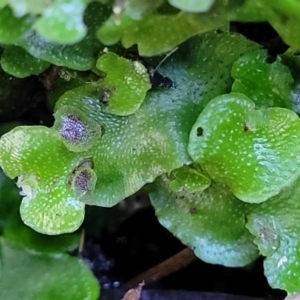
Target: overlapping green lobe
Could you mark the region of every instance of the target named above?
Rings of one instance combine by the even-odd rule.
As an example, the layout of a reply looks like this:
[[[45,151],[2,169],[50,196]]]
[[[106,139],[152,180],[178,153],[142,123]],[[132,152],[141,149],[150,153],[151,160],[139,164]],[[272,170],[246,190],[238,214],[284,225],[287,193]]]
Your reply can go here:
[[[83,86],[65,93],[58,102],[55,109],[57,115],[63,107],[71,105],[78,108],[89,118],[93,119],[102,127],[103,135],[97,140],[93,146],[84,153],[86,157],[92,157],[94,162],[94,170],[97,175],[97,181],[94,195],[83,198],[86,203],[110,206],[141,188],[145,183],[153,181],[160,174],[171,171],[191,161],[186,151],[188,139],[188,133],[199,112],[208,100],[215,95],[225,92],[229,85],[228,76],[233,62],[243,50],[253,47],[251,43],[236,35],[213,32],[202,37],[198,37],[186,44],[165,63],[161,72],[173,80],[177,86],[176,88],[154,90],[148,93],[144,102],[140,109],[133,114],[127,117],[116,116],[106,113],[105,106],[101,101],[104,92],[101,83],[94,83]],[[227,51],[235,53],[225,60],[219,61]],[[219,46],[226,42],[226,47]],[[189,53],[187,59],[184,53]],[[219,75],[219,80],[213,79]],[[217,74],[212,70],[219,70]]]
[[[70,185],[67,184],[67,179],[69,175],[80,161],[80,159],[66,149],[57,132],[51,129],[42,126],[30,127],[22,126],[24,127],[18,127],[2,137],[0,143],[1,155],[0,162],[6,174],[12,178],[18,177],[18,185],[22,191],[23,198],[20,209],[21,215],[23,222],[39,232],[50,234],[56,234],[75,231],[83,221],[84,213],[84,205],[76,196]]]
[[[190,134],[189,152],[194,161],[200,164],[207,173],[215,180],[227,184],[238,198],[246,202],[258,203],[264,201],[277,194],[284,188],[292,184],[300,176],[300,169],[298,163],[298,155],[300,148],[300,120],[295,113],[287,109],[281,108],[255,109],[254,103],[244,95],[234,93],[217,97],[210,102],[201,113]]]
[[[88,31],[85,37],[77,43],[72,45],[58,43],[49,41],[40,36],[37,32],[33,30],[29,31],[20,39],[16,43],[17,45],[22,47],[32,55],[37,58],[44,60],[59,66],[63,66],[78,70],[87,70],[92,68],[96,61],[97,54],[102,47],[95,35],[95,32],[99,25],[99,20],[101,23],[101,17],[105,18],[108,10],[106,6],[96,2],[90,4],[85,12],[84,19]]]
[[[60,112],[72,115],[75,110],[67,111],[66,106],[73,106],[89,119],[98,124],[101,128],[102,135],[91,140],[90,148],[77,152],[70,151],[65,147],[60,130],[41,127],[20,127],[2,137],[0,144],[0,161],[6,173],[12,178],[20,176],[19,183],[25,196],[21,206],[21,214],[25,223],[38,231],[54,234],[76,230],[81,223],[83,216],[83,202],[96,205],[111,206],[137,191],[147,182],[151,182],[162,173],[171,171],[191,162],[187,152],[189,132],[200,111],[211,98],[230,89],[231,80],[229,76],[232,64],[244,51],[253,48],[253,44],[238,35],[219,32],[212,32],[201,37],[197,37],[187,43],[165,62],[160,72],[174,81],[176,88],[158,89],[149,92],[141,108],[132,115],[125,117],[108,114],[104,110],[102,81],[87,84],[65,93],[58,102],[55,109],[57,116],[63,116]],[[91,159],[93,163],[91,181],[95,182],[95,191],[89,190],[94,183],[83,185],[88,189],[82,193],[72,186],[73,182],[69,177],[85,159]],[[77,137],[77,125],[72,129]]]
[[[15,46],[6,46],[1,57],[1,66],[4,71],[9,74],[13,76],[18,78],[22,78],[27,77],[31,75],[37,75],[41,73],[47,69],[50,65],[49,63],[40,59],[34,57],[30,55],[27,51],[22,48]]]
[[[292,109],[293,103],[291,92],[293,88],[294,80],[288,67],[282,64],[281,59],[278,57],[274,63],[268,62],[268,56],[265,50],[256,50],[258,51],[251,52],[244,55],[233,64],[232,72],[232,76],[235,80],[235,81],[232,87],[232,92],[237,92],[242,93],[249,97],[254,102],[257,107],[284,107]]]
[[[105,73],[102,85],[103,85],[105,95],[102,98],[102,102],[106,102],[106,111],[109,113],[115,114],[123,116],[129,115],[137,111],[140,107],[146,95],[146,93],[151,87],[148,71],[144,65],[137,61],[128,60],[113,53],[108,53],[101,56],[98,60],[96,66],[99,70]]]
[[[155,209],[156,214],[161,224],[170,231],[185,244],[192,248],[197,256],[201,259],[209,263],[220,264],[227,266],[242,266],[248,264],[258,257],[257,247],[252,243],[252,237],[245,227],[245,215],[251,210],[253,205],[243,203],[236,198],[225,185],[214,183],[203,192],[189,193],[185,191],[176,193],[171,190],[169,186],[170,181],[164,176],[155,182],[155,190],[150,193],[151,202]]]
[[[191,193],[200,192],[204,190],[211,185],[211,180],[201,172],[201,171],[188,166],[184,166],[171,172],[170,177],[172,179],[170,183],[170,188],[175,192],[180,192],[184,190],[187,192]]]
[[[85,36],[87,32],[87,28],[83,21],[83,14],[87,4],[90,1],[86,0],[55,0],[52,6],[46,9],[41,17],[37,21],[35,24],[35,28],[40,35],[48,40],[58,43],[74,43],[79,41]]]
[[[43,235],[26,226],[21,220],[19,211],[20,197],[17,187],[13,181],[5,176],[2,170],[0,170],[0,235],[0,279],[1,297],[8,299],[19,299],[25,295],[33,299],[52,299],[52,297],[63,299],[83,299],[87,299],[96,300],[99,295],[99,287],[97,282],[85,263],[74,257],[70,257],[67,251],[72,251],[78,247],[80,238],[78,233],[67,234],[56,236]]]
[[[290,294],[299,292],[299,278],[300,274],[299,267],[300,255],[299,248],[300,250],[299,228],[300,226],[298,214],[300,207],[299,197],[300,191],[300,181],[298,178],[294,183],[277,196],[257,206],[247,218],[248,220],[247,227],[254,236],[254,241],[257,245],[261,254],[267,257],[264,262],[264,271],[269,283],[273,288],[277,288],[285,290]]]

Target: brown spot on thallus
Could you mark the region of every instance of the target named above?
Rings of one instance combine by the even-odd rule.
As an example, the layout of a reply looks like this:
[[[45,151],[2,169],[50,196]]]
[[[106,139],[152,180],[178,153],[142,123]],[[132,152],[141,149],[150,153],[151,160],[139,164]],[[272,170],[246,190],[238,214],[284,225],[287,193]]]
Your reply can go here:
[[[189,212],[191,213],[189,214],[195,215],[193,214],[197,214],[198,211],[197,208],[193,207],[194,208],[190,208]]]
[[[245,124],[244,125],[243,131],[246,132],[250,131],[249,130],[248,126]]]
[[[105,88],[103,92],[102,98],[101,98],[100,102],[106,104],[108,103],[112,93],[117,89],[114,87],[107,87],[109,88]]]

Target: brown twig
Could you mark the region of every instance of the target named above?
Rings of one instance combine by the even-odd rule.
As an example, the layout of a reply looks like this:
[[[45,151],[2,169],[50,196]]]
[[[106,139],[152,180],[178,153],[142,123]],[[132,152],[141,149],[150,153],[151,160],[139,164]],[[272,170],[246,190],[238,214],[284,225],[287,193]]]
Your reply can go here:
[[[132,288],[138,286],[139,282],[143,282],[148,285],[157,281],[162,278],[167,276],[185,267],[197,259],[193,251],[189,248],[185,248],[185,249],[176,254],[159,264],[151,268],[132,279],[123,286],[126,288]]]
[[[81,233],[80,237],[80,241],[78,251],[78,255],[81,256],[82,256],[83,249],[85,240],[85,231],[83,227]]]

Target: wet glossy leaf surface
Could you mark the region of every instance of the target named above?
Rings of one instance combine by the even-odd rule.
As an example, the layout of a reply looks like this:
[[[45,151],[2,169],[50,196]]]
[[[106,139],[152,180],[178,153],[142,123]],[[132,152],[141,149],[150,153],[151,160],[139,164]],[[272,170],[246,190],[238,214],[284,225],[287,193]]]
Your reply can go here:
[[[300,254],[299,250],[300,246],[299,230],[300,224],[298,214],[300,207],[299,201],[300,187],[299,178],[290,188],[286,189],[279,195],[257,206],[248,217],[247,227],[254,236],[254,241],[257,245],[262,255],[267,256],[264,263],[265,273],[270,285],[274,288],[279,288],[285,290],[291,294],[300,291],[299,287],[300,267],[299,269]]]
[[[168,186],[170,181],[164,177],[156,181],[156,190],[150,193],[151,202],[154,207],[160,223],[175,235],[185,244],[192,248],[197,256],[206,262],[228,266],[242,266],[248,264],[258,256],[258,250],[252,242],[252,238],[245,228],[245,215],[251,210],[253,205],[243,203],[236,198],[225,186],[214,183],[208,188],[202,192],[192,193],[183,192],[175,193]]]
[[[140,55],[149,56],[160,54],[172,50],[177,45],[188,39],[191,36],[208,31],[214,28],[212,20],[206,19],[202,19],[197,15],[180,12],[178,14],[169,16],[163,15],[153,15],[147,19],[146,17],[142,23],[132,27],[128,30],[128,34],[124,35],[122,39],[123,45],[127,48],[137,43]],[[154,34],[149,35],[149,32],[156,32]],[[175,31],[177,34],[173,35]]]
[[[107,112],[113,114],[126,116],[136,112],[140,107],[146,95],[146,93],[151,87],[147,69],[138,61],[131,61],[124,58],[120,57],[113,53],[108,53],[101,56],[98,60],[96,65],[99,70],[105,73],[103,85],[104,89],[104,94],[101,101],[106,104]]]
[[[22,78],[27,77],[31,75],[37,75],[41,73],[51,65],[49,63],[40,59],[31,56],[28,52],[21,48],[16,46],[6,46],[3,53],[1,57],[1,66],[4,71],[9,74],[13,76],[18,78]]]
[[[291,93],[294,81],[289,68],[282,64],[279,58],[273,63],[267,61],[268,57],[266,52],[263,50],[260,50],[244,55],[233,64],[232,75],[235,81],[232,87],[232,92],[239,92],[244,94],[250,98],[254,102],[257,107],[285,107],[291,109],[292,107],[292,100]]]
[[[191,132],[189,146],[189,152],[192,158],[215,180],[227,184],[236,196],[243,201],[257,203],[262,202],[279,193],[281,189],[290,185],[299,177],[300,171],[297,154],[300,148],[300,120],[294,112],[283,108],[272,108],[255,110],[255,105],[251,100],[242,94],[228,94],[213,99],[205,108],[200,115]]]
[[[186,151],[189,131],[206,102],[219,93],[225,92],[230,82],[229,75],[233,61],[246,49],[251,48],[253,44],[248,42],[239,36],[222,33],[211,33],[201,38],[196,38],[179,50],[166,62],[161,70],[162,74],[172,79],[176,84],[177,88],[157,89],[149,92],[141,108],[133,115],[126,117],[119,117],[106,113],[101,102],[103,98],[103,90],[100,82],[86,85],[68,92],[61,97],[56,106],[56,111],[67,105],[71,105],[80,109],[85,115],[98,123],[103,128],[103,135],[91,148],[82,153],[87,157],[92,157],[94,162],[94,170],[97,175],[97,181],[94,195],[84,197],[85,203],[111,206],[140,189],[146,182],[151,182],[159,175],[177,168],[190,161]],[[215,69],[218,69],[220,78],[209,83],[210,79],[215,78]],[[226,59],[222,60],[228,52],[232,53],[233,48],[235,52]],[[183,53],[189,53],[189,58],[182,57]]]
[[[95,32],[99,25],[99,16],[105,16],[107,13],[107,8],[99,3],[92,3],[86,11],[84,20],[88,29],[88,32],[84,39],[74,45],[66,45],[50,42],[43,38],[34,31],[30,31],[19,40],[16,44],[22,47],[35,57],[49,62],[56,65],[63,66],[78,70],[88,70],[95,64],[98,51],[101,49],[101,45],[95,36]]]
[[[188,166],[184,166],[171,172],[170,177],[172,180],[170,183],[170,188],[175,192],[180,192],[184,190],[189,193],[200,192],[204,190],[211,185],[211,180],[207,177],[199,170],[192,168]]]
[[[78,158],[66,149],[58,135],[54,130],[43,127],[27,127],[18,127],[1,138],[0,147],[2,156],[0,160],[4,170],[12,179],[19,175],[17,185],[22,189],[23,198],[20,210],[21,216],[25,224],[40,232],[50,234],[56,234],[75,231],[83,221],[84,213],[84,204],[79,201],[71,187],[66,182],[68,176],[76,166],[78,162]]]

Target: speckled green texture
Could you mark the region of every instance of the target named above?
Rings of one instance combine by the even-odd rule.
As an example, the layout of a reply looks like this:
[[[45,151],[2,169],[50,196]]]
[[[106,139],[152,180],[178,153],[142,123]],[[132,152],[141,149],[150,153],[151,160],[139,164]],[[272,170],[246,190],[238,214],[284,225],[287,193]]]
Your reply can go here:
[[[35,17],[33,16],[28,15],[20,18],[16,18],[13,14],[12,10],[8,7],[3,7],[5,8],[0,9],[0,43],[8,44],[9,43],[13,43],[19,39],[23,35],[28,31],[29,31],[33,24],[35,20]]]
[[[86,35],[87,29],[83,21],[83,14],[85,9],[88,2],[87,0],[55,0],[52,6],[48,7],[43,13],[41,17],[39,18],[35,24],[35,27],[38,33],[43,37],[48,40],[59,43],[74,43],[79,41]]]
[[[28,252],[17,247],[12,243],[1,237],[0,242],[3,261],[2,266],[2,274],[0,281],[1,299],[19,300],[23,298],[34,300],[49,300],[53,299],[70,300],[80,300],[84,299],[89,300],[94,300],[98,299],[100,290],[98,282],[89,269],[85,262],[74,257],[64,254],[57,255],[41,254],[37,254],[33,252]]]
[[[299,235],[300,225],[299,219],[300,201],[300,178],[295,183],[277,196],[257,206],[247,218],[248,220],[247,227],[254,236],[254,241],[259,248],[261,254],[267,257],[264,262],[265,274],[270,284],[273,288],[277,288],[285,290],[290,294],[299,292],[300,264],[300,239]]]
[[[147,69],[138,61],[132,61],[119,56],[114,53],[108,53],[101,56],[98,60],[96,66],[99,70],[104,72],[105,74],[103,85],[106,93],[108,93],[105,100],[106,104],[105,106],[108,113],[124,116],[132,114],[139,109],[146,95],[146,93],[151,87],[151,86]],[[102,101],[104,102],[103,96]]]
[[[170,183],[170,188],[175,192],[185,191],[191,193],[200,192],[204,190],[211,185],[211,180],[200,171],[188,166],[184,166],[171,172],[170,177],[172,180]]]
[[[215,27],[213,21],[208,19],[202,19],[197,15],[181,12],[174,15],[151,15],[149,18],[145,17],[141,23],[131,27],[126,31],[122,38],[122,43],[126,49],[137,43],[140,55],[147,56],[157,55],[171,50],[179,44],[191,37],[197,34],[209,31]]]
[[[93,205],[112,206],[137,191],[143,186],[165,172],[169,172],[191,162],[187,149],[189,133],[201,110],[210,99],[230,88],[230,72],[232,64],[244,51],[253,48],[253,44],[238,35],[221,32],[211,32],[200,37],[196,37],[186,43],[164,62],[158,71],[173,80],[177,87],[166,89],[153,89],[147,93],[145,100],[139,110],[127,117],[112,115],[104,111],[104,105],[101,101],[103,94],[103,88],[100,81],[87,84],[65,93],[56,104],[55,112],[66,106],[76,107],[88,118],[92,119],[101,127],[103,135],[90,147],[80,152],[69,152],[61,139],[57,130],[38,127],[16,129],[0,139],[0,163],[11,178],[23,175],[23,186],[28,193],[34,195],[38,191],[38,198],[29,202],[32,207],[26,206],[28,198],[24,199],[21,210],[23,218],[32,227],[39,231],[55,234],[77,229],[83,216],[83,209],[76,210],[82,203],[77,200]],[[93,159],[93,170],[97,177],[95,190],[78,196],[67,181],[84,159]],[[45,178],[42,185],[37,177]],[[70,204],[69,198],[76,200]],[[42,223],[47,219],[50,223]],[[76,206],[72,208],[72,203]],[[76,216],[71,215],[76,212]]]
[[[209,10],[213,4],[215,0],[168,0],[169,3],[175,7],[184,11],[189,12],[197,13],[198,12],[205,12]]]
[[[217,97],[210,102],[201,113],[190,134],[189,152],[194,161],[200,164],[207,173],[215,180],[227,184],[236,196],[243,201],[257,203],[262,202],[279,193],[281,189],[290,185],[299,177],[300,171],[298,160],[298,155],[300,148],[300,120],[294,112],[283,108],[272,108],[255,110],[255,105],[251,100],[242,94],[230,94]]]
[[[43,38],[33,30],[26,33],[16,44],[22,47],[32,55],[37,58],[44,60],[59,66],[64,66],[78,70],[88,70],[94,66],[98,52],[103,48],[95,36],[95,32],[99,25],[99,17],[107,15],[107,8],[99,3],[93,3],[90,4],[85,12],[84,19],[86,25],[88,29],[88,32],[84,39],[77,43],[72,45],[54,43],[56,42],[51,42]]]
[[[27,51],[20,47],[14,46],[6,46],[1,57],[1,66],[4,71],[9,74],[13,76],[18,78],[22,78],[27,77],[31,75],[37,75],[41,73],[47,69],[50,65],[49,63],[40,59],[34,57],[30,55]]]
[[[94,170],[97,175],[97,181],[94,194],[90,194],[82,199],[85,203],[94,205],[111,206],[137,191],[146,183],[151,182],[158,176],[165,172],[169,172],[191,162],[187,152],[188,137],[191,128],[201,110],[209,100],[220,93],[224,93],[230,84],[230,72],[232,64],[244,50],[254,47],[252,43],[247,41],[239,35],[212,32],[201,37],[196,37],[185,44],[165,62],[160,72],[174,81],[176,88],[162,89],[155,89],[148,92],[140,109],[130,116],[125,117],[108,114],[105,110],[105,104],[102,103],[103,93],[101,82],[88,84],[65,93],[56,104],[55,111],[66,105],[71,105],[81,109],[86,116],[96,121],[103,128],[103,135],[91,148],[81,154],[87,157],[92,157],[94,162]],[[227,57],[223,61],[221,57]],[[186,53],[190,54],[186,58]]]
[[[245,215],[252,209],[253,205],[244,203],[240,201],[223,185],[214,183],[204,191],[199,193],[191,193],[183,192],[175,193],[168,187],[169,181],[165,176],[156,181],[156,190],[150,193],[150,199],[160,223],[170,231],[185,244],[192,248],[197,256],[206,262],[216,264],[221,264],[227,266],[243,266],[248,264],[258,257],[258,250],[252,241],[252,237],[245,227]]]
[[[242,93],[249,97],[254,102],[257,107],[285,107],[291,109],[293,103],[291,94],[294,81],[289,68],[282,64],[280,58],[277,58],[275,62],[267,62],[268,56],[265,50],[258,50],[244,55],[234,63],[232,70],[232,75],[235,81],[232,87],[232,92],[237,92]]]
[[[79,232],[55,236],[43,235],[38,233],[24,224],[20,217],[19,206],[21,202],[21,197],[15,182],[6,176],[0,168],[0,235],[3,235],[7,241],[11,241],[18,247],[25,249],[29,249],[34,252],[60,254],[71,251],[78,247],[80,240]]]
[[[186,40],[190,37],[196,34],[208,31],[214,28],[214,22],[208,18],[206,19],[202,19],[197,15],[181,12],[177,14],[167,15],[162,15],[158,14],[147,16],[141,21],[132,20],[127,16],[123,16],[120,20],[120,25],[116,23],[112,18],[106,21],[103,26],[99,29],[97,34],[99,38],[103,43],[110,44],[117,42],[120,37],[124,47],[128,48],[137,43],[140,55],[147,56],[157,55],[171,50],[176,46]],[[110,36],[113,33],[114,40]]]
[[[80,161],[80,159],[66,149],[57,132],[51,129],[42,126],[30,127],[25,126],[18,127],[3,136],[0,141],[0,153],[1,151],[0,163],[6,174],[12,178],[19,176],[17,183],[21,189],[23,197],[20,209],[21,216],[24,223],[41,233],[52,234],[56,234],[75,231],[83,221],[84,213],[84,204],[78,200],[74,192],[66,181],[68,176]]]

